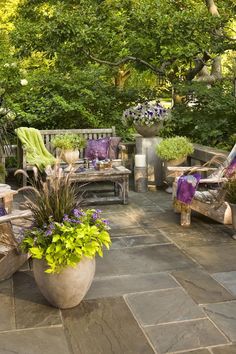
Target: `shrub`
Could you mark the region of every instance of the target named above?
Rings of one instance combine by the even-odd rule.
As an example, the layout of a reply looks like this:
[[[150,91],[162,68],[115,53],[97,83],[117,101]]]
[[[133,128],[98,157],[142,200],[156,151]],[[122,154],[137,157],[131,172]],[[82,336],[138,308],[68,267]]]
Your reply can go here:
[[[194,152],[193,144],[185,137],[178,136],[171,138],[163,139],[160,143],[156,148],[156,152],[159,157],[164,160],[172,160],[181,158],[190,154]]]
[[[60,135],[56,136],[52,142],[52,143],[55,148],[59,148],[63,150],[70,150],[79,149],[85,147],[86,143],[85,139],[81,136],[77,134],[63,134],[65,135]]]

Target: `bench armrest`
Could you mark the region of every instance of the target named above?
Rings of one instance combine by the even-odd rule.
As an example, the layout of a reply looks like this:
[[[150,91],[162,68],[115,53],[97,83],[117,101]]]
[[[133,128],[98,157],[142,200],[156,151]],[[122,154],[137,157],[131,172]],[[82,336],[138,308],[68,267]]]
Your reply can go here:
[[[200,179],[199,183],[212,184],[220,184],[226,182],[227,182],[228,179],[226,178],[221,178],[213,177],[215,178],[210,178]]]
[[[14,211],[11,213],[0,217],[0,224],[3,223],[14,220],[15,219],[30,217],[32,216],[32,214],[30,210],[16,210],[18,211]]]

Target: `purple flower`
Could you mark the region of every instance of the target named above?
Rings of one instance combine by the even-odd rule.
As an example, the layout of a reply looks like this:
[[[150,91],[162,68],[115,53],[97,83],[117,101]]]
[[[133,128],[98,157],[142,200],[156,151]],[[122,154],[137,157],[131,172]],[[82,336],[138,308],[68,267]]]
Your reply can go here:
[[[78,209],[75,209],[74,208],[73,213],[74,216],[79,218],[81,216],[85,214],[80,210]]]
[[[98,214],[96,212],[92,214],[92,217],[95,221],[98,217]]]
[[[50,229],[48,229],[45,233],[46,236],[48,236],[52,235],[52,230]]]
[[[96,208],[96,213],[101,213],[102,211],[103,210],[97,209]]]
[[[109,225],[110,224],[109,220],[103,219],[102,221],[104,224]]]
[[[70,219],[70,222],[78,224],[82,223],[81,222],[81,221],[77,219]]]
[[[70,220],[67,214],[66,213],[63,217],[63,221],[70,221]]]

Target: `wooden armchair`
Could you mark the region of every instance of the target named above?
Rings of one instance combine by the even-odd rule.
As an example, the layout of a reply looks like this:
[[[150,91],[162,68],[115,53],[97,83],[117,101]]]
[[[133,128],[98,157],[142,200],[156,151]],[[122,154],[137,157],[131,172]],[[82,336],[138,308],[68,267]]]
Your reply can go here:
[[[191,211],[193,210],[210,218],[218,222],[225,224],[232,224],[232,218],[231,211],[230,207],[228,203],[224,201],[220,203],[219,200],[223,201],[222,200],[224,192],[222,188],[223,183],[227,181],[225,174],[225,170],[236,156],[236,143],[232,150],[226,159],[219,168],[201,167],[169,167],[168,170],[171,174],[171,175],[176,177],[173,186],[173,195],[174,205],[176,205],[175,200],[176,202],[177,181],[179,176],[189,171],[193,172],[205,172],[210,171],[212,172],[208,178],[200,179],[199,186],[190,205],[181,205],[180,208],[181,218],[180,222],[182,226],[189,226],[191,223]],[[204,186],[205,190],[202,190],[201,186]]]
[[[28,210],[12,210],[13,202],[13,196],[18,192],[7,188],[7,184],[5,189],[1,188],[0,193],[1,204],[4,211],[9,213],[0,217],[0,281],[7,279],[24,264],[29,257],[29,254],[21,254],[18,252],[19,240],[14,233],[11,221],[16,219],[27,218],[31,217],[31,212]]]

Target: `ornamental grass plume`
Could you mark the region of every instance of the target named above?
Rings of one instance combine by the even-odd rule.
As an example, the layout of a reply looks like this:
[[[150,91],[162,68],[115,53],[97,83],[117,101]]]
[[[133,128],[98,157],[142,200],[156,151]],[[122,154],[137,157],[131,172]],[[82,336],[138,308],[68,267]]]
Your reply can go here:
[[[34,224],[40,227],[49,223],[50,218],[57,222],[60,222],[65,214],[70,214],[73,209],[74,209],[83,202],[82,193],[76,189],[76,185],[71,183],[70,178],[70,173],[65,174],[58,164],[53,167],[47,167],[47,173],[45,174],[40,173],[36,167],[33,168],[34,176],[35,177],[30,180],[31,186],[23,187],[19,189],[19,191],[26,190],[28,195],[25,198],[25,205],[32,213]],[[22,170],[18,170],[16,173],[24,174],[29,177],[27,173]]]

